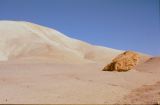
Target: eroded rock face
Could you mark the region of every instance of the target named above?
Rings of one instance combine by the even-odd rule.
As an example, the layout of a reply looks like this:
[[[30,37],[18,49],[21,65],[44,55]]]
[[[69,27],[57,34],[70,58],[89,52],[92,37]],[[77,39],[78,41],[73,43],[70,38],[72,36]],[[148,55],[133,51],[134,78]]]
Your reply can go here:
[[[140,55],[138,53],[131,51],[127,51],[123,53],[118,56],[114,59],[113,58],[112,62],[105,67],[104,67],[103,71],[126,71],[130,70],[136,66],[140,58]]]

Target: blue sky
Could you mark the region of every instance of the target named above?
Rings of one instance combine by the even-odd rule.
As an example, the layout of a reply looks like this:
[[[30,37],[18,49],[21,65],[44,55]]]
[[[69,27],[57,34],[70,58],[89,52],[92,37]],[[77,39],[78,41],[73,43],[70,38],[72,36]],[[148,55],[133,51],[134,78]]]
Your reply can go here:
[[[71,37],[79,39],[93,44],[100,45],[117,49],[129,50],[133,50],[149,54],[156,55],[160,55],[160,30],[159,26],[160,22],[159,23],[160,18],[159,11],[160,13],[159,6],[159,0],[0,0],[0,20],[16,20],[27,21],[35,23],[53,28]]]

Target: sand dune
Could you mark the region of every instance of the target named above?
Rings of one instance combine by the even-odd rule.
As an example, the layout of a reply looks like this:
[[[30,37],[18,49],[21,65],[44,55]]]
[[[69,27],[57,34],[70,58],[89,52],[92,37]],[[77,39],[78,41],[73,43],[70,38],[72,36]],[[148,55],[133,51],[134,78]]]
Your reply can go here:
[[[156,57],[154,58],[145,54],[141,54],[141,59],[138,66],[131,70],[127,72],[116,72],[102,71],[105,65],[109,63],[118,55],[124,51],[98,46],[92,45],[82,41],[70,38],[57,31],[53,29],[30,23],[26,22],[4,21],[0,21],[0,103],[3,104],[71,104],[101,104],[128,103],[137,104],[135,103],[143,104],[152,103],[153,95],[157,102],[159,99],[159,87],[160,75],[159,77],[160,69],[160,58]]]
[[[147,60],[142,64],[136,67],[137,70],[143,72],[156,73],[160,73],[160,57],[153,57]]]
[[[104,59],[108,59],[109,60],[113,57],[122,52],[122,51],[117,50],[98,46],[94,46],[90,44],[83,42],[82,41],[70,38],[55,30],[34,24],[26,22],[3,21],[2,21],[0,21],[0,60],[29,59],[36,59],[41,60],[39,59],[51,60],[55,61],[76,63],[77,62],[89,62],[100,61]]]

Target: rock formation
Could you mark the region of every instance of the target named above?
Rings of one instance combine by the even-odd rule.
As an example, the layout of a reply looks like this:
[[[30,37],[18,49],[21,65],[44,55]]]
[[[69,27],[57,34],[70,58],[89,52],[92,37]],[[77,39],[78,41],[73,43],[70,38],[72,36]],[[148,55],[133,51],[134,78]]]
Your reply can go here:
[[[114,59],[113,59],[111,63],[104,67],[103,71],[120,71],[118,72],[122,71],[126,71],[130,70],[135,67],[140,59],[140,55],[135,52],[131,51],[127,51],[123,53],[118,56]]]

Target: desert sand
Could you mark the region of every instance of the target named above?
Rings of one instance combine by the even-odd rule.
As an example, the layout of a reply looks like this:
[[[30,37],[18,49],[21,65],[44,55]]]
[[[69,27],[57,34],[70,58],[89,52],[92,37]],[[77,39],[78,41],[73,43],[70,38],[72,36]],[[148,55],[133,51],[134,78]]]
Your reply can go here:
[[[138,66],[131,70],[126,72],[106,71],[102,71],[106,64],[110,63],[110,61],[124,51],[98,46],[92,45],[82,41],[68,37],[65,35],[53,29],[34,24],[28,22],[10,21],[0,21],[0,103],[5,104],[54,104],[108,104],[125,103],[130,104],[137,103],[139,104],[158,103],[160,99],[160,88],[159,84],[160,80],[160,57],[152,57],[144,54],[140,54],[142,59]]]

